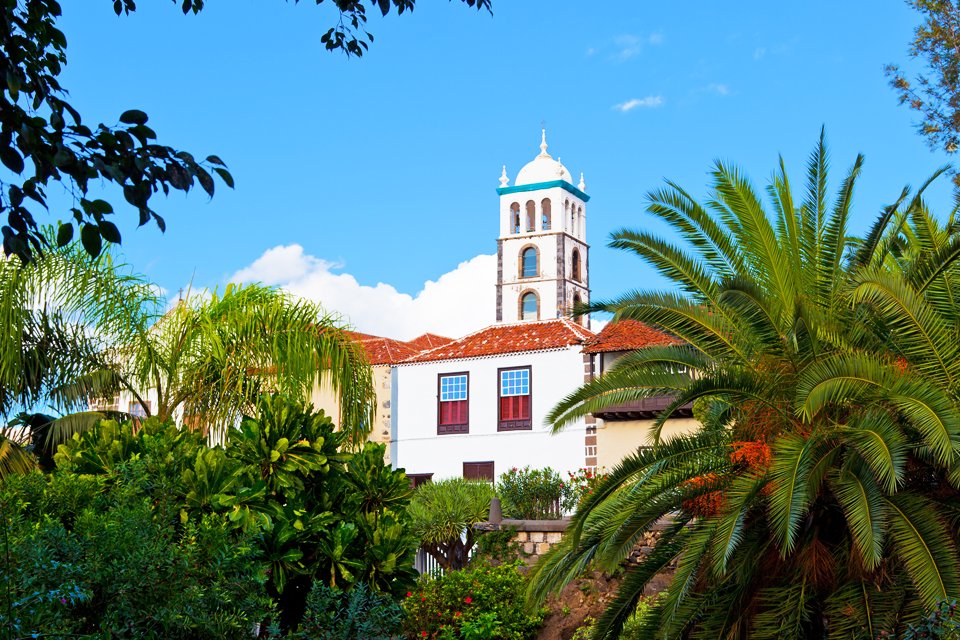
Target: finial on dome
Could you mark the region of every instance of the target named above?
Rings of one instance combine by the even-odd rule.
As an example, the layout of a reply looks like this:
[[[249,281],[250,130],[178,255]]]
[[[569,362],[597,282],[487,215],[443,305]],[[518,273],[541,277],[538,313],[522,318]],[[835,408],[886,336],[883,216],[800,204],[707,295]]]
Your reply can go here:
[[[585,192],[586,190],[586,185],[584,179],[584,175],[582,171],[580,174],[580,180],[578,185],[578,189],[581,191]]]
[[[540,146],[541,152],[539,157],[547,157],[547,158],[551,157],[547,152],[547,146],[545,128],[542,128],[542,138]]]
[[[502,173],[499,179],[501,188],[504,188],[508,186],[509,180],[508,175],[507,177],[506,168],[504,164],[503,166]]]

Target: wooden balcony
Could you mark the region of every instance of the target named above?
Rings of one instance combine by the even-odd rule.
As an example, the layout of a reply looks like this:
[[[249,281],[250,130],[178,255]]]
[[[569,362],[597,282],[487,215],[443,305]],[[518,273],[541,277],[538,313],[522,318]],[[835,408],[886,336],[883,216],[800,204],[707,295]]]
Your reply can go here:
[[[608,407],[594,414],[598,418],[608,421],[618,421],[652,419],[657,417],[674,401],[672,396],[660,396],[659,397],[647,398]],[[692,403],[687,403],[675,411],[671,417],[678,418],[688,418],[693,416]]]

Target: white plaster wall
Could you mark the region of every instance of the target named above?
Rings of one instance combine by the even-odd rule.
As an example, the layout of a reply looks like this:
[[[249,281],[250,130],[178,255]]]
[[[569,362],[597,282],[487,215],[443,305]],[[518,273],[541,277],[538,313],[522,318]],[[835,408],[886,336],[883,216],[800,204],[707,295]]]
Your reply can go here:
[[[503,283],[535,283],[541,280],[549,279],[553,282],[558,277],[556,261],[557,245],[557,234],[550,233],[537,235],[529,234],[519,237],[505,239],[503,243]],[[535,246],[539,253],[538,276],[533,278],[520,278],[521,253],[527,246]]]
[[[139,411],[139,406],[136,402],[133,394],[126,390],[121,390],[119,397],[119,403],[116,409],[122,412],[131,412],[132,404],[136,404]],[[151,415],[155,415],[158,407],[157,399],[158,397],[155,389],[151,388],[145,393],[141,392],[139,396],[150,402]],[[106,407],[101,399],[97,399],[90,403],[90,408],[94,410],[104,409]]]
[[[562,212],[563,197],[570,194],[559,187],[500,195],[500,238],[523,236],[525,234],[530,235],[526,230],[526,203],[531,200],[535,202],[535,233],[542,232],[542,200],[548,197],[551,201],[551,231],[562,230],[561,225],[563,224],[562,215],[558,215],[558,211]],[[519,204],[521,216],[521,234],[513,233],[510,208],[513,203]]]
[[[500,237],[504,238],[521,236],[531,233],[526,231],[526,203],[531,200],[536,203],[535,229],[534,233],[541,232],[542,211],[541,206],[543,198],[549,198],[551,202],[551,231],[565,231],[582,240],[586,239],[586,204],[561,186],[533,191],[512,193],[500,195]],[[520,234],[513,233],[512,225],[511,206],[514,202],[519,204],[521,216],[521,230]],[[564,215],[564,202],[569,202],[571,206],[575,206],[583,211],[582,216],[575,216],[572,226],[569,213]]]
[[[503,254],[503,279],[502,300],[503,322],[519,322],[519,301],[521,294],[531,289],[536,291],[540,299],[540,319],[550,319],[558,317],[556,287],[557,272],[556,257],[557,234],[549,233],[535,235],[529,234],[504,240],[502,248]],[[536,247],[539,253],[538,260],[539,273],[537,277],[529,278],[520,278],[520,270],[521,254],[524,249],[531,245]]]
[[[579,346],[557,351],[508,355],[489,358],[394,366],[393,446],[395,465],[411,473],[434,473],[434,479],[462,476],[463,462],[493,461],[496,476],[514,466],[551,467],[562,474],[584,467],[584,423],[578,422],[555,436],[542,424],[547,413],[559,400],[583,383],[583,364]],[[532,366],[532,431],[498,432],[498,368],[528,366]],[[437,436],[437,375],[469,371],[469,434]]]

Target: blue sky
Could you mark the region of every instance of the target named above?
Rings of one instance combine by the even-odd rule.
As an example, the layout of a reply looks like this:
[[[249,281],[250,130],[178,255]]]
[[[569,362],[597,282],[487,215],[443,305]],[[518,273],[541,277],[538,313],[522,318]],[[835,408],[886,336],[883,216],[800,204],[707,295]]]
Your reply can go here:
[[[391,294],[417,296],[425,286],[478,255],[494,253],[498,224],[497,180],[503,163],[511,177],[538,152],[540,122],[546,121],[550,150],[578,177],[583,170],[592,200],[587,213],[593,298],[662,283],[636,259],[605,247],[610,232],[620,227],[655,227],[643,212],[644,194],[670,177],[700,196],[705,193],[711,162],[717,157],[737,163],[762,187],[782,153],[797,184],[821,126],[826,125],[836,179],[862,151],[867,161],[857,198],[854,231],[861,231],[906,183],[917,185],[948,158],[930,150],[913,129],[914,114],[898,104],[883,75],[883,64],[903,61],[917,16],[903,2],[707,3],[497,1],[492,17],[461,4],[421,0],[413,14],[370,19],[376,40],[362,60],[326,52],[318,39],[336,17],[330,7],[260,0],[211,1],[200,16],[184,16],[166,0],[143,1],[136,15],[117,18],[107,0],[64,4],[69,62],[63,80],[87,121],[113,122],[127,107],[146,110],[162,141],[202,155],[216,153],[227,162],[238,184],[235,191],[220,187],[212,202],[200,191],[157,203],[169,226],[165,235],[152,226],[134,230],[135,212],[120,209],[126,260],[165,288],[220,286],[239,273],[283,284],[317,271]],[[377,290],[369,290],[367,309],[350,313],[357,327],[407,337],[416,327],[390,324],[389,309],[374,311]],[[443,288],[436,289],[432,304],[404,308],[415,316],[443,314]],[[493,285],[478,282],[448,277],[462,301],[465,288],[484,288],[474,297],[486,301]],[[270,249],[285,256],[265,272],[250,267]],[[952,200],[945,180],[930,199],[943,212]],[[323,299],[324,288],[313,281],[291,289]]]

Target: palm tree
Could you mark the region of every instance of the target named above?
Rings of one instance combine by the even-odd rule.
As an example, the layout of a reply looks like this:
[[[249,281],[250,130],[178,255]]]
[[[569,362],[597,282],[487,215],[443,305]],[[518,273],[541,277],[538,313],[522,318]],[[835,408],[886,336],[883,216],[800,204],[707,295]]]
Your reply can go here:
[[[809,161],[804,194],[796,200],[782,160],[767,189],[772,213],[738,169],[716,162],[710,198],[702,205],[676,184],[649,194],[648,211],[670,225],[687,246],[679,247],[645,232],[617,230],[611,245],[637,253],[675,283],[677,293],[634,292],[589,308],[644,322],[683,339],[681,344],[641,349],[622,358],[612,370],[563,399],[547,418],[557,430],[602,407],[652,396],[673,395],[673,405],[655,422],[655,447],[628,455],[576,512],[565,540],[536,566],[528,595],[536,602],[572,579],[590,563],[613,570],[655,522],[667,518],[673,523],[645,562],[628,571],[617,596],[598,623],[594,638],[615,638],[653,576],[675,561],[673,580],[646,620],[650,637],[795,638],[828,637],[876,637],[881,630],[897,630],[943,599],[960,595],[960,558],[958,554],[960,413],[957,309],[950,299],[931,301],[933,290],[953,292],[960,283],[952,266],[958,252],[956,239],[941,228],[934,234],[919,191],[912,199],[907,191],[883,213],[864,240],[846,235],[854,188],[863,164],[858,156],[830,205],[827,187],[828,162],[823,133]],[[696,401],[703,427],[691,436],[659,441],[659,430],[674,408]],[[936,238],[936,249],[912,242],[913,235]]]
[[[85,405],[88,398],[59,398],[51,403],[51,393],[70,384],[98,365],[100,355],[113,338],[127,334],[130,321],[138,303],[148,306],[155,300],[153,287],[107,255],[92,261],[77,244],[50,249],[28,265],[14,259],[0,259],[0,325],[5,329],[0,335],[0,418],[8,419],[15,414],[43,404],[54,404],[64,411],[74,411]],[[20,446],[34,440],[34,447],[49,445],[60,430],[45,428],[37,421],[43,414],[23,415],[0,430],[0,439],[8,455],[28,461]],[[39,432],[51,435],[41,443],[36,437]]]
[[[128,394],[141,413],[179,421],[222,437],[223,428],[236,423],[244,411],[250,411],[261,393],[273,390],[304,398],[319,380],[339,392],[342,426],[355,447],[363,442],[372,422],[373,403],[372,376],[361,349],[350,341],[337,318],[324,312],[317,304],[293,297],[277,289],[258,285],[228,285],[222,294],[189,295],[169,309],[155,286],[106,255],[92,262],[80,248],[71,245],[48,253],[27,265],[9,259],[0,263],[0,323],[18,329],[0,337],[0,415],[10,417],[15,411],[45,403],[68,414],[44,429],[46,447],[53,448],[79,430],[104,417],[103,412],[85,411],[90,398]]]
[[[342,426],[354,447],[363,443],[372,423],[372,376],[361,349],[351,341],[334,316],[328,315],[317,304],[291,296],[275,288],[255,285],[228,285],[222,294],[187,295],[152,324],[143,323],[121,344],[111,350],[102,367],[77,380],[73,386],[56,391],[69,397],[84,393],[89,383],[109,379],[133,398],[142,415],[173,419],[221,437],[225,426],[235,424],[243,413],[252,411],[259,396],[271,391],[305,399],[319,380],[339,391]]]

